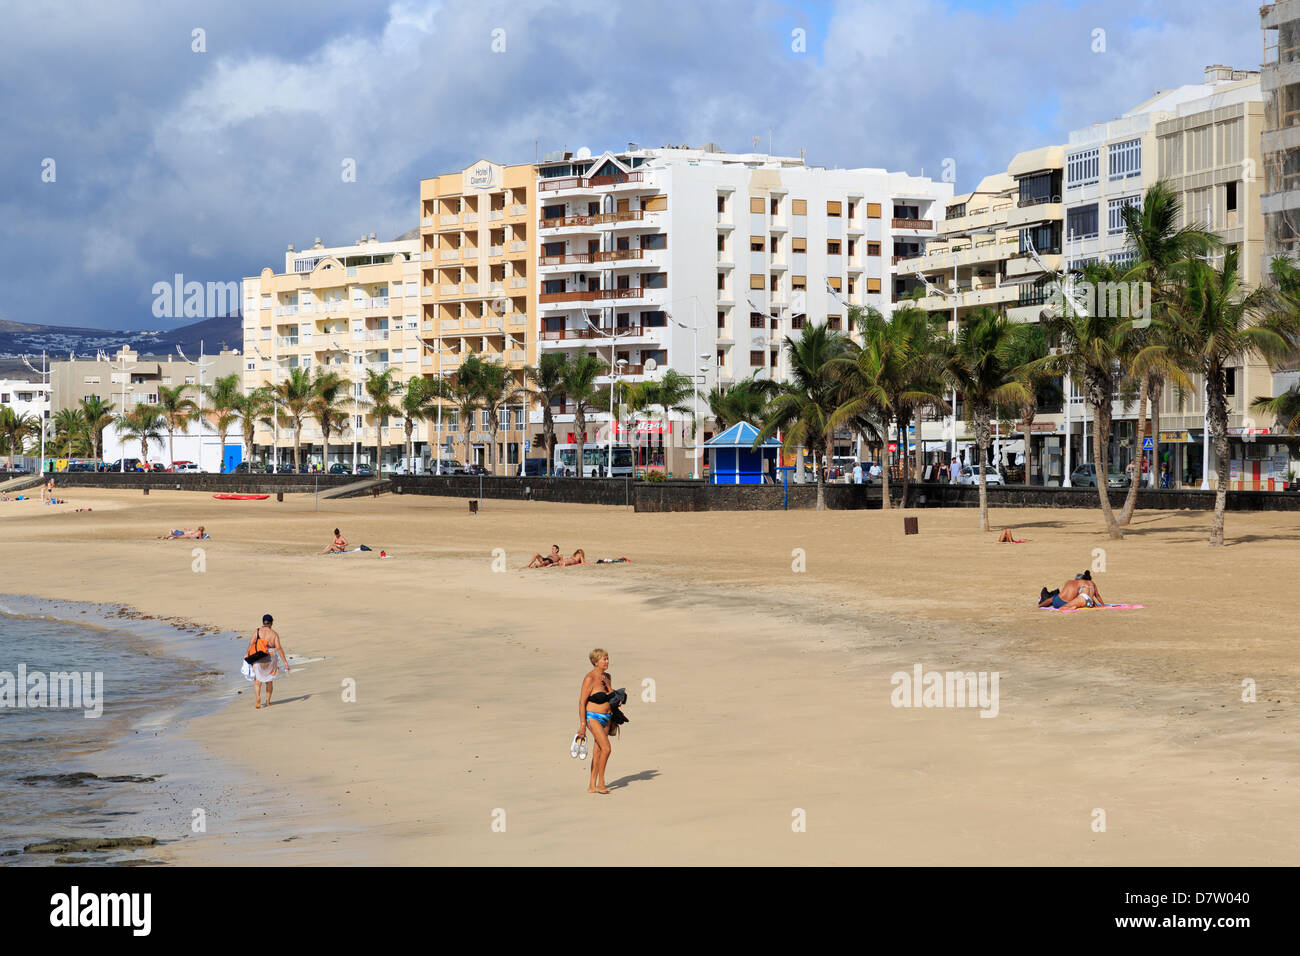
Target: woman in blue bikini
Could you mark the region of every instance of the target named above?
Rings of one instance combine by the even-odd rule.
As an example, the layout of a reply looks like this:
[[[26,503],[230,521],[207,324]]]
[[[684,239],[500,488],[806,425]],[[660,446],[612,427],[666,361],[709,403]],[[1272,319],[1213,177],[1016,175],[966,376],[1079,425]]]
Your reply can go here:
[[[605,782],[605,769],[611,750],[611,745],[608,732],[610,720],[612,683],[608,673],[609,657],[605,650],[596,648],[588,656],[594,668],[584,677],[579,698],[580,730],[577,735],[585,741],[588,728],[592,731],[595,747],[591,768],[588,793],[610,794]]]

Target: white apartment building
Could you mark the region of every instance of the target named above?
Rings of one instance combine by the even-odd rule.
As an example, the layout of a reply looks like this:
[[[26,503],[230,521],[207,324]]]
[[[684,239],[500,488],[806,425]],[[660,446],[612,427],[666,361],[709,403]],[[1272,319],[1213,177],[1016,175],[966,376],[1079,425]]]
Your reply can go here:
[[[266,267],[259,276],[244,278],[244,385],[247,392],[260,386],[280,384],[295,367],[313,375],[316,368],[332,367],[351,381],[355,400],[346,430],[331,433],[328,461],[319,424],[307,419],[300,434],[303,459],[326,465],[339,461],[351,466],[354,440],[359,444],[358,460],[376,465],[374,449],[381,444],[386,462],[400,457],[405,436],[400,419],[378,421],[364,409],[366,371],[394,370],[397,383],[419,375],[424,347],[420,334],[420,267],[418,238],[378,241],[373,233],[351,246],[325,247],[318,238],[312,247],[297,252],[291,244],[286,254],[283,274]],[[291,463],[295,438],[291,429],[258,425],[254,445],[272,449],[270,457],[282,464]]]
[[[894,268],[902,257],[916,254],[935,231],[952,191],[951,184],[878,169],[829,169],[808,166],[799,158],[721,152],[716,146],[643,149],[631,143],[626,151],[592,156],[585,151],[549,155],[538,167],[540,351],[588,352],[619,365],[621,377],[631,381],[660,377],[668,367],[698,382],[701,418],[708,417],[704,397],[714,385],[728,385],[751,375],[781,379],[788,371],[782,343],[812,322],[848,332],[848,308],[874,306],[886,313],[918,280]],[[640,461],[686,475],[692,456],[682,429],[692,416],[673,411],[665,421],[639,422]],[[573,408],[557,408],[557,441],[573,440]],[[609,412],[588,415],[587,441],[596,439],[609,425]]]
[[[38,420],[50,418],[51,403],[50,398],[52,385],[48,383],[6,379],[0,381],[0,405],[11,406],[18,416],[30,416]]]

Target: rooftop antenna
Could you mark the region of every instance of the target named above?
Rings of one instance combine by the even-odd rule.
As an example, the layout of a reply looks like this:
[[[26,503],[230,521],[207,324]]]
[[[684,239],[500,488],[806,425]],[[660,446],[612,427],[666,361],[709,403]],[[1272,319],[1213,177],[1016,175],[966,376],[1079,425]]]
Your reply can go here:
[[[753,149],[756,154],[759,142],[761,137],[757,136],[752,137],[753,145]]]

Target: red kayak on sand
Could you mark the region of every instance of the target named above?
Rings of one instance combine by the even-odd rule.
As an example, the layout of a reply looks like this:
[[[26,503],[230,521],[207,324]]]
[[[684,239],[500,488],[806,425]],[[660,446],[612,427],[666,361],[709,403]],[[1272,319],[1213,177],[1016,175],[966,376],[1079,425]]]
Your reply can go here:
[[[270,497],[266,494],[234,494],[224,493],[222,494],[214,494],[212,497],[216,499],[233,500],[264,500]]]

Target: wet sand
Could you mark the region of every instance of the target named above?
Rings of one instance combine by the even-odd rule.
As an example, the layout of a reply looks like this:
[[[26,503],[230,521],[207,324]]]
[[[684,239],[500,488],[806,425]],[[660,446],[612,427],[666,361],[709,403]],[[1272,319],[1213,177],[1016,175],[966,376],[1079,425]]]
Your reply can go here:
[[[1285,864],[1295,861],[1300,825],[1295,799],[1298,661],[1282,602],[1300,539],[1300,514],[1228,514],[1228,548],[1209,550],[1207,513],[1139,513],[1123,542],[1108,541],[1096,510],[994,510],[993,528],[1012,527],[1028,544],[997,544],[971,510],[917,510],[922,534],[904,537],[900,512],[635,514],[625,509],[486,501],[472,518],[463,499],[395,496],[342,501],[222,502],[195,493],[68,490],[69,506],[0,504],[5,590],[53,598],[111,602],[246,635],[269,610],[290,652],[323,659],[284,678],[271,708],[254,712],[249,691],[181,729],[195,750],[246,769],[258,788],[234,795],[229,821],[259,811],[275,824],[246,833],[217,821],[162,851],[176,863],[574,864],[589,859],[593,833],[629,863]],[[567,754],[591,647],[609,649],[614,686],[628,688],[630,722],[609,763],[609,797],[586,794],[587,765]],[[999,673],[999,716],[981,719],[978,708],[894,708],[890,675],[914,668]],[[1146,604],[1146,610],[1054,613],[1034,609],[1036,593],[1104,560],[1095,576],[1107,600]],[[633,563],[549,570],[518,570],[551,543]],[[334,526],[375,552],[320,558]],[[157,542],[158,533],[204,523],[213,541]],[[1258,702],[1241,701],[1244,678],[1256,681]]]

